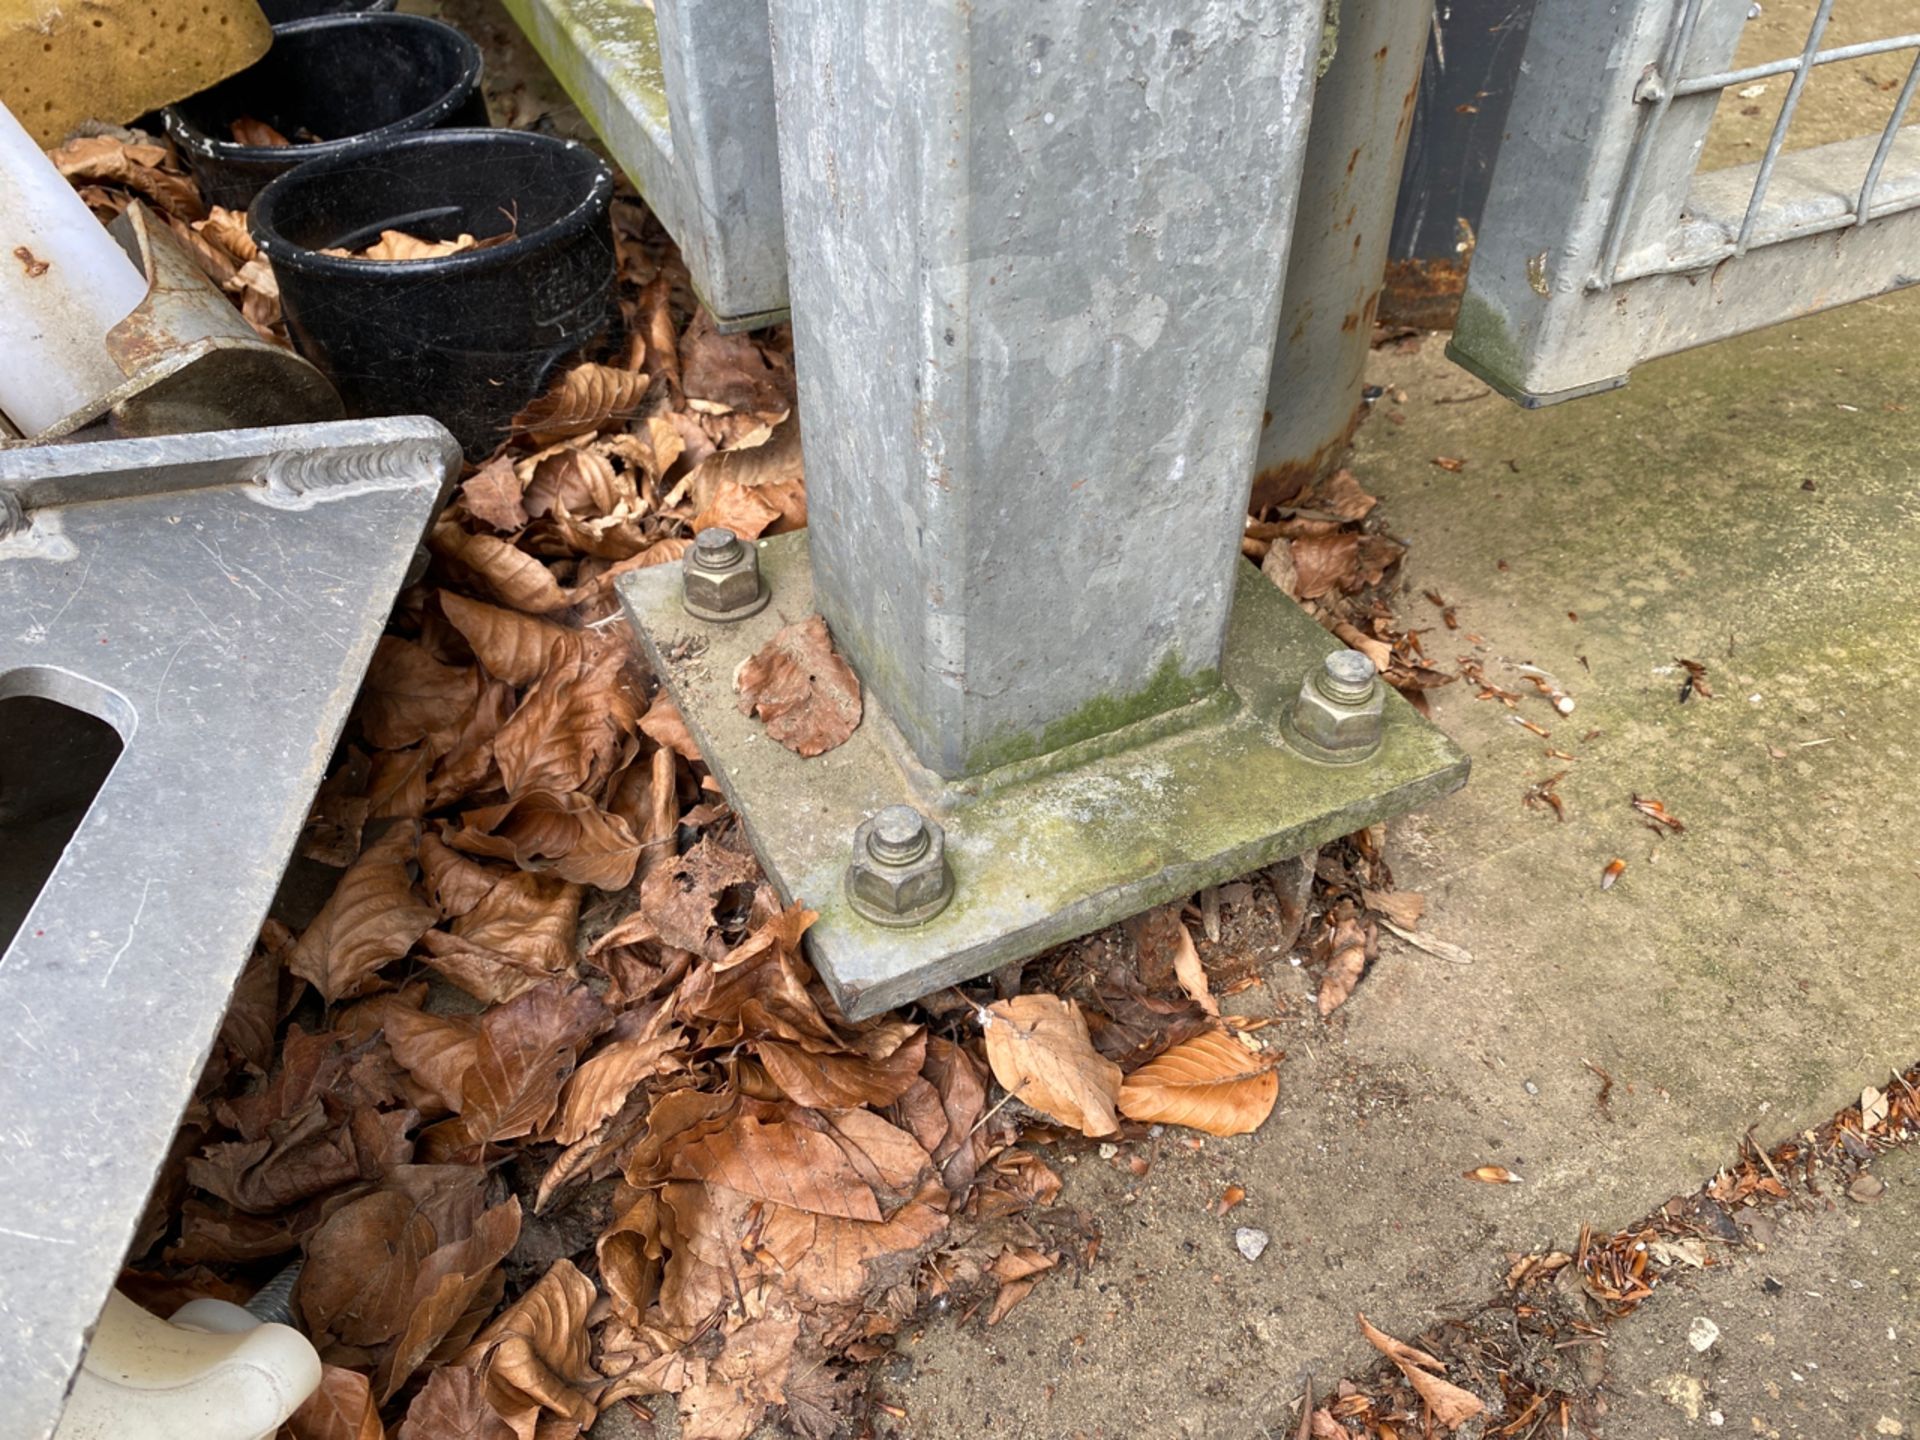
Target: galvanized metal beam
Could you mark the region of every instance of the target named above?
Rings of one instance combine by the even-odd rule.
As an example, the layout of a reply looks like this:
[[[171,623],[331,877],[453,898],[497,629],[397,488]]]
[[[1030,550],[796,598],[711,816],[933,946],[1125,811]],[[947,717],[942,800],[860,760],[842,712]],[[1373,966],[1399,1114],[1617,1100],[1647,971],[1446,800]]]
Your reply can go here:
[[[655,0],[650,6],[629,0],[503,0],[508,10],[680,247],[695,289],[723,331],[753,328],[781,318],[788,304],[766,0]]]
[[[1339,463],[1361,415],[1363,381],[1430,18],[1425,8],[1398,0],[1345,0],[1341,8],[1337,52],[1316,89],[1285,279],[1283,303],[1256,464],[1253,495],[1256,506]]]
[[[1216,689],[1307,130],[1323,5],[1304,0],[1250,10],[1191,3],[1036,7],[1022,0],[884,0],[852,9],[831,0],[773,0],[771,16],[816,594],[836,637],[926,766],[951,778],[1043,753],[1200,698]]]

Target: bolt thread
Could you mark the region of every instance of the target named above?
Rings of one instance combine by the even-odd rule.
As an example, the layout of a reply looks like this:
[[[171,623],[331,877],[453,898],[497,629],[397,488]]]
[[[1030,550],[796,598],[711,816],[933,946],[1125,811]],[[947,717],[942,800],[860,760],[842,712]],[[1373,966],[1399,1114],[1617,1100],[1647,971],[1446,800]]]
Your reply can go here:
[[[738,561],[742,548],[736,536],[725,528],[713,527],[701,531],[696,538],[694,554],[695,563],[704,569],[719,570],[727,568]]]
[[[274,1323],[291,1326],[294,1322],[292,1304],[293,1291],[304,1266],[304,1260],[296,1260],[276,1275],[247,1301],[243,1308],[263,1323]]]

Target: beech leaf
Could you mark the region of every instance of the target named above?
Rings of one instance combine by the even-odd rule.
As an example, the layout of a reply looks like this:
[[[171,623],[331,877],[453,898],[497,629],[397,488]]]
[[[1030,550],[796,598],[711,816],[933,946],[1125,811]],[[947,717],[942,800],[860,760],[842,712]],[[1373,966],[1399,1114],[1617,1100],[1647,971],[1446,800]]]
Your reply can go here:
[[[1484,1404],[1470,1392],[1445,1380],[1440,1372],[1444,1370],[1443,1363],[1430,1354],[1389,1336],[1372,1325],[1360,1314],[1359,1323],[1365,1337],[1395,1364],[1426,1403],[1434,1419],[1449,1429],[1457,1428],[1484,1410]]]
[[[722,1185],[750,1197],[810,1213],[871,1222],[883,1219],[875,1193],[834,1139],[791,1122],[767,1123],[744,1116],[729,1127],[686,1144],[675,1153],[671,1172],[675,1177]]]
[[[743,663],[734,679],[741,713],[758,716],[766,725],[768,734],[780,744],[806,758],[822,754],[845,742],[860,722],[862,711],[860,682],[842,658],[834,651],[825,620],[814,614],[777,632],[759,652]]]
[[[320,1385],[286,1422],[286,1432],[291,1440],[381,1440],[384,1432],[367,1376],[359,1372],[328,1364],[323,1366]]]
[[[531,685],[561,661],[571,658],[581,646],[580,632],[507,609],[477,601],[448,590],[438,592],[442,611],[466,640],[488,673],[515,686]]]
[[[515,1432],[487,1402],[485,1380],[477,1368],[470,1366],[441,1366],[430,1373],[426,1385],[414,1398],[397,1433],[397,1440],[515,1440]]]
[[[1112,1133],[1119,1127],[1114,1108],[1121,1086],[1121,1069],[1094,1051],[1084,1016],[1073,1001],[1046,994],[1023,994],[996,1003],[979,1012],[989,1063],[997,1081],[1024,1104],[1094,1138]]]
[[[364,992],[377,983],[375,973],[380,967],[406,954],[416,940],[438,919],[438,912],[415,895],[408,868],[417,844],[417,825],[399,823],[371,846],[344,872],[330,897],[287,954],[288,969],[313,983],[329,1003]]]
[[[596,363],[582,363],[566,371],[546,392],[513,418],[514,427],[545,437],[564,437],[599,429],[615,417],[631,415],[645,397],[651,383],[649,376]]]
[[[1279,1085],[1274,1056],[1254,1054],[1224,1031],[1209,1031],[1172,1047],[1125,1078],[1118,1096],[1119,1111],[1128,1118],[1145,1122],[1183,1125],[1219,1136],[1252,1133],[1268,1118],[1277,1100]]]

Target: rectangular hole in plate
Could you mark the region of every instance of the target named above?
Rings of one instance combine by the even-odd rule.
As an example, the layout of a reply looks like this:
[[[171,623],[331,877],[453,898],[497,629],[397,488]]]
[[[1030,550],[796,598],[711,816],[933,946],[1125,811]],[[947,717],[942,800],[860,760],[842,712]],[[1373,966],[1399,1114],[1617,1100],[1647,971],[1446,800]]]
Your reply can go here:
[[[9,946],[123,749],[121,734],[105,720],[52,699],[30,694],[0,695],[0,954]]]

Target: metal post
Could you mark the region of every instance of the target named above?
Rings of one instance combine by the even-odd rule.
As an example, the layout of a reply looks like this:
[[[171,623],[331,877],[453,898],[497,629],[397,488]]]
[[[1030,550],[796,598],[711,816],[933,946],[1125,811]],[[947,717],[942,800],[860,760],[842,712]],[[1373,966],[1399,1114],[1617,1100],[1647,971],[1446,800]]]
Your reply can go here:
[[[767,603],[756,614],[717,604],[705,570],[653,567],[621,577],[622,602],[777,888],[818,912],[807,948],[845,1014],[860,1018],[1408,809],[1463,782],[1466,760],[1381,683],[1327,670],[1333,639],[1239,555],[1324,21],[1320,0],[1232,8],[1184,0],[1036,6],[1029,0],[772,0],[773,67],[809,502],[810,529],[753,546]],[[802,759],[739,708],[730,676],[817,610],[864,686],[860,721],[844,744]]]
[[[1430,329],[1452,329],[1481,220],[1537,0],[1451,0],[1435,9],[1404,160],[1378,317],[1382,323]]]
[[[1305,157],[1296,227],[1292,239],[1253,494],[1255,507],[1325,473],[1343,457],[1361,413],[1363,378],[1430,16],[1425,7],[1402,0],[1348,0],[1341,6],[1336,55],[1317,87]]]
[[[1024,0],[893,0],[851,8],[830,0],[774,0],[771,17],[816,594],[837,640],[927,766],[950,778],[1048,751],[1193,700],[1216,685],[1299,173],[1323,6],[1312,0],[1249,9],[1188,4],[1035,7]]]

